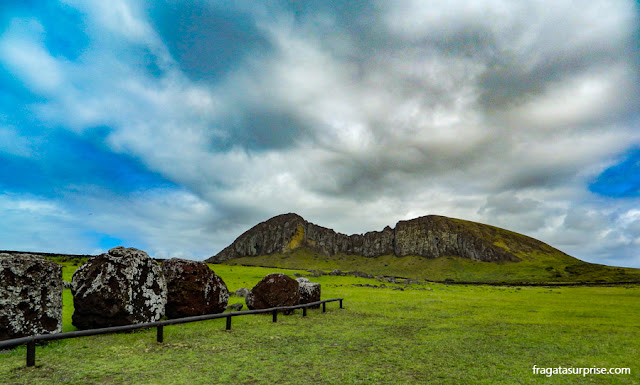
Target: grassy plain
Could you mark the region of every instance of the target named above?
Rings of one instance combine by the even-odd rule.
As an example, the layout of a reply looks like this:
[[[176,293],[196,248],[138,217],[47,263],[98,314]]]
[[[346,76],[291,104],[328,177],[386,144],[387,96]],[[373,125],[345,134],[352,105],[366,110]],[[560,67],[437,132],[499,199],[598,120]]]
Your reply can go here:
[[[311,279],[322,284],[323,298],[345,297],[343,310],[335,303],[327,304],[327,313],[312,309],[304,319],[299,311],[289,316],[280,316],[274,325],[270,316],[256,315],[233,318],[232,331],[224,331],[224,319],[165,327],[164,344],[155,343],[155,330],[81,338],[54,342],[37,348],[36,367],[25,368],[25,347],[0,353],[0,384],[297,384],[640,384],[640,286],[616,287],[504,287],[427,284],[406,286],[386,283],[386,287],[360,287],[352,285],[383,285],[379,281],[348,276],[323,276]],[[269,268],[213,265],[213,269],[224,279],[230,290],[252,286],[268,273],[277,271],[292,275],[294,271]],[[540,367],[629,367],[631,375],[555,375],[551,377],[533,374],[532,365]],[[69,321],[73,303],[66,289],[64,331],[75,330]],[[70,264],[64,268],[67,280],[75,267]],[[242,298],[232,297],[230,303],[242,302]]]

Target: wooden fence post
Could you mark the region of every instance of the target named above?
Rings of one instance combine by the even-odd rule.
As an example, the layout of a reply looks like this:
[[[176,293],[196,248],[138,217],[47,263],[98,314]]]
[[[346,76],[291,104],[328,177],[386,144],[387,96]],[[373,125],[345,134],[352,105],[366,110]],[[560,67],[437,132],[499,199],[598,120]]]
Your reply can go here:
[[[159,343],[163,343],[163,326],[161,325],[159,326],[157,326],[157,342]]]
[[[35,343],[36,342],[32,341],[27,343],[27,347],[26,364],[27,367],[31,367],[35,366]]]
[[[232,315],[220,314],[210,314],[198,316],[186,317],[180,319],[168,320],[157,322],[128,325],[110,327],[92,330],[77,331],[71,332],[24,337],[6,341],[0,341],[0,349],[17,346],[26,345],[26,366],[31,367],[35,366],[36,342],[43,341],[50,341],[105,334],[111,334],[140,329],[149,329],[156,327],[156,336],[158,344],[163,342],[163,327],[166,325],[171,325],[202,321],[226,317],[226,330],[231,330],[231,321]],[[273,318],[273,323],[277,322],[277,317],[278,309],[288,312],[298,308],[303,308],[303,317],[307,317],[307,310],[310,305],[299,305],[295,306],[268,309],[252,310],[233,314],[233,316],[237,316],[253,314],[262,314],[271,311]],[[342,298],[320,301],[323,306],[323,312],[326,312],[326,302],[332,302],[339,301],[341,309],[343,304]]]

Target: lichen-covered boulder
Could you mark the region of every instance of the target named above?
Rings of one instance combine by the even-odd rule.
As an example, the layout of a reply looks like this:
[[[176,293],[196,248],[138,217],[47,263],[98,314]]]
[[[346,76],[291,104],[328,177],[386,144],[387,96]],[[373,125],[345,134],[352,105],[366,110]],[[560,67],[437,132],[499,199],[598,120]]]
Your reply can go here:
[[[235,295],[239,297],[245,297],[249,294],[249,290],[246,288],[240,288],[235,291]]]
[[[305,304],[320,301],[321,299],[321,287],[320,283],[310,282],[308,278],[301,277],[296,279],[299,285],[300,299],[300,304]],[[319,308],[320,305],[315,305],[311,308]]]
[[[297,281],[283,274],[277,273],[266,275],[258,284],[256,284],[251,290],[245,299],[248,309],[263,309],[284,306],[291,306],[299,304],[300,297],[299,286]]]
[[[162,269],[167,285],[168,292],[166,310],[167,318],[179,318],[198,315],[220,313],[224,311],[228,303],[229,295],[227,287],[223,280],[217,275],[203,262],[173,258],[162,263]]]
[[[62,329],[62,266],[38,256],[27,254],[18,254],[12,255],[2,253],[0,257],[0,340],[4,340],[42,334],[59,333]]]
[[[125,248],[120,246],[112,249],[107,253],[99,255],[90,259],[75,272],[72,279],[72,291],[75,311],[72,317],[72,322],[78,329],[89,329],[157,321],[164,315],[167,298],[167,288],[160,266],[143,251],[133,248]]]

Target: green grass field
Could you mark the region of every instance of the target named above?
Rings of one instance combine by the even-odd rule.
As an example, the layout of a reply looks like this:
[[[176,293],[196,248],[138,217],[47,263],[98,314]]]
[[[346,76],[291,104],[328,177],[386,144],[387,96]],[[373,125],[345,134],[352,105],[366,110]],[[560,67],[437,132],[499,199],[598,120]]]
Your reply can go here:
[[[274,325],[269,315],[255,315],[233,318],[232,331],[225,331],[224,319],[165,327],[164,344],[155,343],[155,329],[124,334],[89,337],[53,342],[37,348],[35,368],[25,368],[25,347],[0,352],[0,383],[9,384],[307,384],[640,384],[640,286],[598,287],[499,287],[432,284],[403,286],[386,283],[386,288],[357,287],[352,284],[382,285],[379,281],[348,276],[323,276],[310,279],[322,283],[323,299],[345,297],[343,310],[335,303],[327,304],[327,313],[312,309],[304,319],[300,310],[289,316],[280,316]],[[211,265],[232,290],[252,286],[268,273],[277,271],[291,274],[295,271],[267,268]],[[539,367],[623,367],[632,369],[630,375],[555,375],[551,377],[532,373],[533,364]],[[70,323],[72,300],[67,289],[64,294],[64,331],[75,330]],[[70,262],[64,266],[64,277],[68,280],[75,267]],[[241,298],[231,297],[231,303],[242,302]]]

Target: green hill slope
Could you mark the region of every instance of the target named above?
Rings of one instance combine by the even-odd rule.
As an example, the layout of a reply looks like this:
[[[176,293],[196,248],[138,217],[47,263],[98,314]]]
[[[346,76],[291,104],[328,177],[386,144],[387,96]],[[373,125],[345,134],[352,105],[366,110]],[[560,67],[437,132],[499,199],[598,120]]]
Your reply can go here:
[[[309,249],[297,249],[291,253],[238,258],[223,263],[229,265],[259,266],[295,269],[331,271],[336,269],[346,272],[357,271],[378,276],[390,276],[442,282],[448,281],[463,282],[494,283],[595,283],[640,282],[640,269],[614,267],[588,263],[583,261],[563,262],[562,259],[554,260],[548,256],[534,260],[535,256],[531,256],[532,260],[508,264],[501,264],[473,261],[463,258],[452,256],[429,259],[414,256],[398,257],[391,255],[370,258],[354,255],[343,255],[328,257]]]

